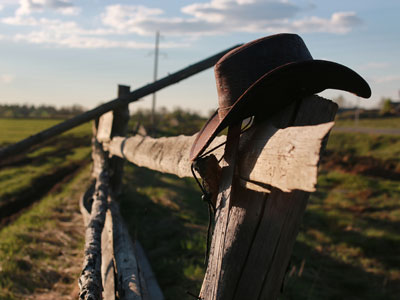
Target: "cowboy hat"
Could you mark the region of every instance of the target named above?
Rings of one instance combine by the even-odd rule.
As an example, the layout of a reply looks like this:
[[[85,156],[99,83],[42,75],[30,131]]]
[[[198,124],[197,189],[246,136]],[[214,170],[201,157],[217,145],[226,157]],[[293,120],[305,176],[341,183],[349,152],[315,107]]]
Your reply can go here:
[[[275,113],[296,99],[317,93],[329,88],[347,91],[367,99],[372,95],[369,85],[362,77],[352,70],[340,64],[323,60],[314,60],[301,37],[295,34],[278,34],[258,39],[234,49],[223,56],[216,64],[214,69],[219,103],[219,107],[199,132],[192,146],[190,153],[190,160],[194,161],[202,154],[217,134],[227,127],[251,116],[261,115],[265,118]]]

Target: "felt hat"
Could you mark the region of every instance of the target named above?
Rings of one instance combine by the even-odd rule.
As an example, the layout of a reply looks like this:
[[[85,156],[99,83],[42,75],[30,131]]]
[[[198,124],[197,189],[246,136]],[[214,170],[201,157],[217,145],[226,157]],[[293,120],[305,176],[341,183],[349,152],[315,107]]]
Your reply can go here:
[[[363,98],[368,98],[372,95],[368,83],[359,75],[347,67],[337,63],[323,60],[314,60],[301,37],[295,34],[278,34],[258,39],[234,49],[223,56],[216,64],[214,68],[218,95],[219,107],[199,132],[190,151],[190,160],[195,160],[202,154],[217,134],[227,127],[239,122],[247,117],[260,115],[264,118],[270,116],[283,108],[295,100],[305,96],[314,94],[330,88],[351,92]]]

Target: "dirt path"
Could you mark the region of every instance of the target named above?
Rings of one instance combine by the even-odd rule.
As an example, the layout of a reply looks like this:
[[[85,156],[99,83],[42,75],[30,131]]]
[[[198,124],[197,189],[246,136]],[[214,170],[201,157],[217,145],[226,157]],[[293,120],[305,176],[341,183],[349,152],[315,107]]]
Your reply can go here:
[[[63,206],[54,208],[50,213],[50,218],[55,221],[51,226],[47,226],[38,232],[32,233],[32,237],[45,253],[49,257],[57,257],[55,262],[53,258],[51,261],[46,260],[33,264],[31,268],[36,268],[36,273],[41,275],[40,286],[36,287],[33,293],[26,293],[16,294],[17,299],[41,300],[64,299],[77,299],[79,291],[78,284],[78,279],[81,269],[83,260],[84,228],[83,220],[79,208],[79,199],[87,187],[90,183],[89,173],[89,168],[86,168],[76,176],[63,181],[62,184],[57,191],[52,190],[51,197],[62,197]]]
[[[400,165],[399,161],[394,159],[382,160],[377,158],[365,156],[342,155],[338,153],[330,151],[326,151],[321,159],[321,166],[326,169],[333,170],[339,170],[343,171],[347,173],[358,174],[373,177],[391,180],[400,180]]]
[[[0,229],[10,223],[26,210],[34,203],[38,201],[48,193],[54,192],[61,187],[64,183],[68,182],[71,178],[88,165],[89,160],[85,159],[80,161],[74,162],[69,165],[53,169],[50,173],[48,172],[34,179],[30,186],[13,195],[5,202],[0,203]]]

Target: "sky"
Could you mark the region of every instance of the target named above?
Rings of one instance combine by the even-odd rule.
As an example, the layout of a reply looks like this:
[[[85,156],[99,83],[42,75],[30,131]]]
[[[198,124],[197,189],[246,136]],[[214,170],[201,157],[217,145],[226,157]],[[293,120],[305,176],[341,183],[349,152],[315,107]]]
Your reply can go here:
[[[118,84],[130,85],[133,90],[153,81],[154,46],[156,30],[161,32],[158,79],[239,43],[245,43],[261,37],[283,32],[297,33],[302,37],[314,58],[334,61],[350,67],[367,80],[372,90],[372,97],[366,100],[342,91],[327,90],[321,95],[332,99],[343,95],[349,104],[359,104],[365,107],[377,107],[382,97],[399,99],[400,81],[400,17],[400,1],[396,0],[337,0],[333,1],[291,0],[185,0],[170,1],[160,0],[132,0],[128,1],[108,0],[0,0],[0,104],[47,104],[59,107],[78,104],[90,109],[116,97]],[[213,69],[201,73],[157,93],[157,107],[180,107],[207,114],[218,106]],[[151,107],[151,96],[131,105],[131,110]]]

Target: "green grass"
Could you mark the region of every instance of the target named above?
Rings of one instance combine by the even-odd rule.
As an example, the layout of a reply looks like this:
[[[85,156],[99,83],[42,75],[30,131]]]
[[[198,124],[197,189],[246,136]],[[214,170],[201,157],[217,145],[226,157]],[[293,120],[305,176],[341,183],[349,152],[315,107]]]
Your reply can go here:
[[[66,225],[77,210],[78,198],[88,180],[87,175],[81,176],[71,184],[62,185],[62,190],[61,194],[55,194],[54,189],[48,194],[49,189],[66,175],[89,162],[90,152],[90,123],[78,127],[35,147],[28,152],[8,159],[0,164],[0,203],[1,217],[9,215],[11,205],[17,203],[19,207],[24,207],[36,201],[29,210],[25,212],[9,225],[4,227],[0,231],[0,299],[26,299],[26,296],[38,291],[49,289],[56,283],[60,286],[68,286],[76,282],[82,258],[79,252],[83,246],[82,231],[76,232],[79,227],[74,221],[70,227]],[[59,122],[59,120],[9,119],[0,119],[0,125],[2,129],[0,136],[0,146],[13,143]],[[68,258],[79,255],[79,265],[75,275],[71,276],[72,265]],[[69,295],[71,291],[71,286],[64,292]]]
[[[281,299],[399,299],[400,294],[400,206],[397,202],[400,198],[400,186],[397,181],[353,174],[326,169],[322,166],[318,180],[318,191],[311,195],[292,257],[292,262]],[[121,200],[121,210],[133,237],[137,237],[142,243],[167,299],[193,299],[185,291],[198,292],[202,282],[204,271],[202,262],[205,249],[206,228],[208,219],[206,205],[200,201],[200,192],[193,181],[130,166],[126,170],[124,191]],[[351,156],[356,160],[360,156],[370,156],[381,159],[390,159],[399,165],[399,155],[400,138],[396,137],[353,134],[331,133],[328,150]]]
[[[371,178],[359,175],[351,175],[334,171],[324,171],[319,175],[318,186],[318,192],[311,196],[303,221],[303,225],[295,246],[292,264],[293,271],[292,276],[288,279],[283,299],[398,299],[400,295],[400,258],[398,254],[400,250],[400,206],[398,202],[400,198],[400,185],[394,181]],[[302,263],[305,265],[301,275],[299,270]]]
[[[169,175],[154,172],[144,168],[130,166],[125,169],[125,183],[123,193],[119,199],[121,206],[121,212],[133,237],[137,237],[145,249],[166,299],[192,299],[186,295],[186,290],[195,294],[199,291],[204,274],[204,262],[205,245],[208,216],[206,204],[201,200],[199,191],[194,181],[188,178],[182,179]]]
[[[22,139],[62,122],[61,120],[45,119],[4,119],[0,118],[0,128],[2,129],[0,132],[0,145],[8,144],[17,142]],[[64,133],[64,135],[76,135],[80,136],[85,135],[90,131],[90,123],[86,123],[84,124]]]
[[[44,183],[41,179],[44,176],[51,178],[51,175],[70,167],[74,164],[81,164],[89,159],[90,153],[90,124],[86,123],[62,135],[49,140],[42,145],[37,146],[29,152],[8,159],[0,170],[0,206],[17,198],[22,194],[30,193],[38,183]],[[3,129],[0,136],[0,144],[5,145],[18,141],[45,128],[56,124],[60,120],[4,119],[0,119],[0,125]]]
[[[400,117],[385,117],[387,118],[361,119],[359,120],[357,126],[360,127],[381,128],[400,128]],[[336,122],[335,126],[344,127],[352,127],[356,126],[354,121],[353,119],[349,119],[343,120],[338,119]]]
[[[322,166],[318,180],[318,191],[311,195],[294,251],[282,299],[400,299],[400,220],[400,190],[398,181],[347,173],[332,169],[326,169]],[[194,299],[186,294],[186,290],[196,294],[200,288],[204,274],[203,264],[208,217],[206,204],[201,201],[199,190],[192,179],[180,179],[174,176],[162,174],[127,164],[125,171],[123,192],[120,198],[121,212],[128,226],[130,233],[142,243],[158,280],[167,299]],[[35,285],[48,286],[52,284],[44,274],[52,274],[65,267],[57,258],[56,253],[48,253],[39,245],[50,242],[43,238],[43,229],[55,227],[54,213],[70,192],[70,187],[66,187],[65,193],[58,198],[46,198],[12,225],[0,232],[0,299],[19,299],[15,291],[20,290],[27,294],[35,290]],[[35,178],[39,178],[55,166],[62,166],[72,159],[81,160],[91,152],[87,146],[72,151],[68,148],[75,135],[76,142],[89,138],[90,127],[86,125],[65,139],[61,139],[29,154],[25,157],[41,163],[4,167],[0,172],[0,194],[5,189],[12,195],[31,185]],[[400,165],[400,137],[360,134],[332,133],[327,149],[344,157],[349,156],[356,160],[359,156],[368,156]],[[23,130],[18,139],[39,131],[21,125]],[[49,264],[48,273],[41,271],[44,264]],[[13,141],[2,136],[0,144]],[[374,121],[376,126],[384,126],[385,121]],[[76,249],[82,246],[82,240],[77,239]],[[46,120],[40,126],[47,127],[50,121]]]
[[[76,216],[79,210],[78,201],[80,195],[89,182],[88,173],[88,168],[72,181],[63,185],[60,192],[53,193],[45,197],[28,211],[24,213],[12,224],[0,230],[0,299],[24,299],[36,291],[41,291],[51,288],[57,282],[67,286],[71,289],[71,285],[75,284],[79,274],[79,267],[82,260],[82,254],[84,242],[82,229],[76,221]],[[70,261],[71,256],[77,261]],[[64,292],[69,295],[72,290]],[[71,275],[71,268],[75,270]]]
[[[282,299],[400,299],[400,186],[398,180],[390,180],[381,178],[348,173],[326,168],[322,164],[318,179],[317,192],[312,194],[303,220],[303,224],[294,249],[291,267]],[[359,156],[372,157],[382,162],[389,159],[395,170],[400,171],[400,137],[361,134],[331,133],[327,149],[342,156],[346,160],[350,158],[356,162]]]
[[[400,156],[400,139],[398,136],[382,135],[372,135],[361,133],[353,134],[355,133],[342,133],[332,132],[326,149],[343,155],[362,156],[369,156],[380,159],[392,159],[399,160]]]

